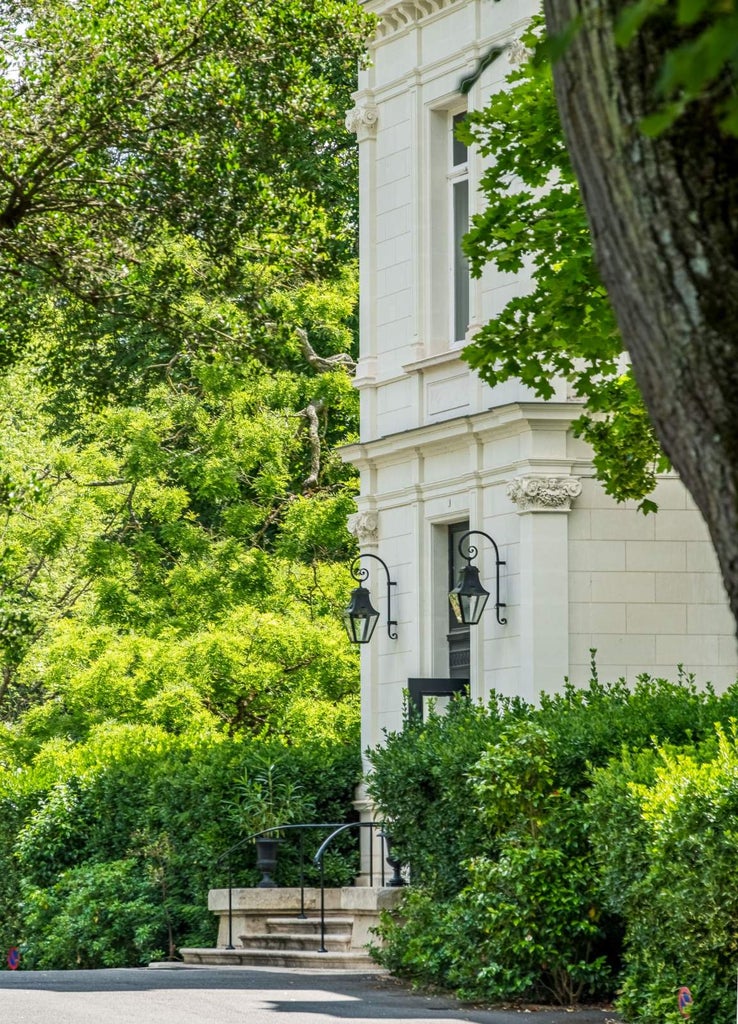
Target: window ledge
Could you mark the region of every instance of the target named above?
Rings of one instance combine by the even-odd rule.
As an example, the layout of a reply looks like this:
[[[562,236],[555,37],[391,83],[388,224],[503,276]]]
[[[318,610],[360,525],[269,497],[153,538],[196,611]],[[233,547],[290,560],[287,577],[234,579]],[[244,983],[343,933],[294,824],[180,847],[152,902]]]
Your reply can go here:
[[[463,344],[445,351],[404,364],[401,368],[407,373],[416,373],[421,372],[426,369],[444,365],[449,363],[460,362],[460,356],[463,349]],[[470,370],[467,364],[463,364]]]

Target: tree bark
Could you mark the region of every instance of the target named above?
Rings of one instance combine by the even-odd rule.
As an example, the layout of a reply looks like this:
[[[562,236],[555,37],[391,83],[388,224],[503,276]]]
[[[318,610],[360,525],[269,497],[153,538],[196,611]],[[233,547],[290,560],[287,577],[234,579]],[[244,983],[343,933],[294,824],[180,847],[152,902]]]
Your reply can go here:
[[[629,0],[544,0],[549,33],[560,34],[574,17],[582,18],[582,27],[553,69],[556,93],[567,142],[589,217],[597,261],[612,302],[644,399],[664,448],[701,511],[715,547],[733,614],[738,623],[738,140],[721,134],[711,102],[693,103],[671,129],[652,140],[638,130],[641,118],[657,109],[653,86],[666,54],[681,38],[664,19],[650,21],[627,48],[615,47],[614,24]]]

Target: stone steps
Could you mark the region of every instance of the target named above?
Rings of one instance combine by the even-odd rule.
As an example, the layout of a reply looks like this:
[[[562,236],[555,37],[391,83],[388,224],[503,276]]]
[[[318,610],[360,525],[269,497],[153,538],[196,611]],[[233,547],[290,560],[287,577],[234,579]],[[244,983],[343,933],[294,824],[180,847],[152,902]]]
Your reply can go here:
[[[189,948],[180,950],[186,964],[205,964],[213,966],[268,966],[292,969],[307,968],[330,970],[358,970],[375,973],[385,973],[367,953],[351,951],[332,951],[321,953],[311,950],[269,950],[239,947],[233,950],[219,948],[209,949]]]
[[[366,952],[366,945],[373,941],[372,930],[378,922],[381,909],[394,905],[400,894],[397,889],[376,889],[349,887],[340,890],[326,889],[322,898],[325,908],[324,939],[325,952],[321,952],[320,889],[307,889],[301,894],[299,889],[233,889],[229,897],[228,890],[210,890],[209,906],[219,917],[218,947],[214,948],[187,948],[179,950],[186,964],[264,966],[385,973]],[[306,917],[299,916],[299,906],[305,906]]]
[[[289,950],[318,951],[321,944],[319,929],[316,933],[284,932],[277,934],[268,932],[262,933],[254,933],[238,937],[244,947],[268,950]],[[347,932],[326,932],[324,946],[331,951],[350,951],[351,945],[352,931]]]
[[[308,933],[320,934],[320,917],[303,917],[295,916],[293,917],[266,917],[265,924],[268,932],[273,934]],[[353,918],[349,916],[338,917],[333,916],[325,918],[325,935],[336,933],[346,933],[350,936],[353,926]]]

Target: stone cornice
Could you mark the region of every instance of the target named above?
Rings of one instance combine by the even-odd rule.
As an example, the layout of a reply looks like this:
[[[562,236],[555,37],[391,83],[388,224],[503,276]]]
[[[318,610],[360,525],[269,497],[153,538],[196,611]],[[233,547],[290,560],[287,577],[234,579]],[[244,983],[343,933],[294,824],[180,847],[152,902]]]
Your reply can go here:
[[[581,494],[582,484],[580,478],[569,476],[521,476],[514,479],[507,485],[507,493],[520,512],[570,512],[572,501]]]
[[[378,42],[411,27],[428,18],[452,6],[463,6],[468,0],[385,0],[385,2],[373,3],[367,5],[379,18],[376,38]]]
[[[571,403],[538,401],[534,402],[513,402],[472,416],[464,415],[436,421],[421,426],[342,447],[339,452],[343,460],[358,465],[369,465],[377,462],[404,461],[407,452],[423,447],[423,451],[446,450],[462,438],[474,437],[482,440],[496,436],[506,436],[535,429],[558,430],[566,431],[581,413],[581,407]],[[573,461],[568,457],[563,463],[569,468]]]

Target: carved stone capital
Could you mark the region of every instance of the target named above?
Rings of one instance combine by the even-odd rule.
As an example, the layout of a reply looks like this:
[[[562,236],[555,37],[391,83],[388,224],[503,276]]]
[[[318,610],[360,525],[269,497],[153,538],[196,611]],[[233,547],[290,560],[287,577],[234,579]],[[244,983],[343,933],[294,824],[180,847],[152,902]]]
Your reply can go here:
[[[354,107],[346,113],[345,124],[348,131],[356,134],[359,141],[376,136],[378,117],[378,108],[371,104],[362,104]]]
[[[507,48],[507,58],[509,63],[514,66],[524,64],[530,59],[532,52],[529,48],[524,45],[521,39],[517,38],[510,43]]]
[[[568,512],[571,508],[571,502],[582,493],[582,483],[577,477],[522,476],[514,479],[507,486],[508,495],[518,507],[518,512]]]
[[[376,512],[358,512],[349,516],[347,523],[349,532],[356,538],[360,546],[367,544],[376,544],[378,541],[378,516]]]

